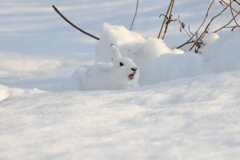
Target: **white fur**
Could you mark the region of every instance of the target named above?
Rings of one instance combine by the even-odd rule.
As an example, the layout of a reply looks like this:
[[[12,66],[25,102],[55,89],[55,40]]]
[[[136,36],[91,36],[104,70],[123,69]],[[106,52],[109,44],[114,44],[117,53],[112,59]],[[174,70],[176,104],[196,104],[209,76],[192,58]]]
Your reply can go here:
[[[112,58],[113,63],[98,63],[86,70],[85,75],[82,82],[82,85],[85,90],[109,90],[124,89],[136,87],[138,86],[139,74],[139,69],[132,59],[124,57],[122,57],[120,52],[116,46],[112,45],[111,46],[113,53],[113,60]],[[136,69],[133,80],[129,78],[129,75],[133,74],[135,72],[131,69]],[[121,64],[123,66],[120,66],[120,62]]]

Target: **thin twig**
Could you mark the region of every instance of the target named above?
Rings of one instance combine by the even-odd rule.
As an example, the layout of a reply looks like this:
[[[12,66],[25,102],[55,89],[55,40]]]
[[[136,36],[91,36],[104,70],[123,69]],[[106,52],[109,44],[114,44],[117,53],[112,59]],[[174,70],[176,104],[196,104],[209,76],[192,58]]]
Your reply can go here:
[[[180,32],[182,32],[182,29],[186,32],[189,37],[190,38],[191,38],[190,34],[191,34],[191,31],[189,35],[189,33],[187,31],[185,27],[185,24],[180,21],[179,20],[180,26]]]
[[[238,3],[239,4],[236,0],[230,0],[230,4],[228,4],[223,0],[219,1],[225,8],[218,14],[212,18],[205,28],[201,35],[198,38],[198,33],[200,29],[201,29],[205,22],[208,17],[208,12],[209,14],[210,9],[214,2],[214,0],[213,0],[209,7],[204,20],[200,27],[198,29],[193,35],[191,32],[189,28],[189,31],[192,35],[192,36],[188,41],[181,45],[182,46],[177,47],[178,49],[182,47],[187,44],[192,43],[194,43],[192,47],[190,48],[190,52],[195,46],[195,51],[196,53],[200,53],[198,51],[202,44],[203,45],[204,45],[203,40],[204,36],[208,33],[210,28],[209,28],[212,22],[218,17],[229,7],[231,8],[232,15],[233,17],[228,23],[217,30],[212,33],[215,33],[221,30],[221,32],[223,28],[232,28],[232,32],[235,28],[240,27],[236,21],[236,18],[239,14],[240,16],[239,12],[234,16],[233,12],[234,8],[232,8],[232,5],[233,1]],[[235,21],[237,26],[229,26],[234,19]],[[196,37],[196,41],[193,40],[194,37]],[[227,6],[226,7],[223,3],[227,4]]]
[[[233,10],[232,5],[232,1],[230,1],[229,8],[230,6],[231,13],[234,20],[238,28],[239,27],[240,27],[237,22],[233,13],[234,8]],[[238,11],[237,13],[239,14]]]
[[[182,45],[176,48],[178,49],[182,47],[187,44],[189,44],[189,42],[193,42],[193,38],[197,35],[200,29],[201,29],[205,22],[208,16],[208,14],[212,5],[213,5],[214,1],[215,0],[213,0],[208,9],[206,14],[205,18],[200,26],[197,31],[193,34],[192,35],[192,36],[187,42]],[[194,45],[193,46],[190,50],[191,51],[194,46],[195,46],[198,41],[195,41]]]
[[[186,45],[191,43],[195,43],[195,41],[188,41],[183,44],[177,47],[177,49],[179,49]]]
[[[233,28],[235,26],[229,27],[227,27],[234,19],[235,18],[240,14],[236,14],[228,23],[217,30],[212,33],[215,33],[223,29],[224,28]],[[225,9],[229,7],[227,5],[227,7]]]
[[[158,37],[159,39],[163,28],[166,21],[165,17],[161,27]],[[165,15],[166,16],[167,16],[172,5],[173,0],[171,0],[170,4],[169,5],[168,9]]]
[[[235,9],[230,6],[232,5],[227,4],[224,0],[220,0],[224,3],[237,13],[240,14],[240,12],[236,11]]]
[[[67,22],[75,28],[81,32],[97,40],[99,40],[101,39],[97,37],[81,29],[75,25],[64,16],[54,5],[52,6],[57,13]]]
[[[232,0],[235,2],[239,4],[240,6],[240,2],[236,1],[238,0]]]
[[[137,0],[136,9],[134,17],[132,21],[131,28],[130,26],[130,31],[131,31],[136,17],[138,8],[139,0]]]
[[[201,35],[196,41],[192,47],[191,47],[189,51],[191,51],[196,44],[198,43],[199,39],[203,40],[201,39],[206,35],[204,34],[208,33],[209,27],[213,20],[215,19],[223,13],[226,9],[226,8],[223,10],[217,15],[213,17],[206,27],[204,31]],[[213,0],[208,10],[208,13],[210,9],[214,1],[215,0]],[[207,12],[207,14],[206,17],[208,14]]]
[[[222,14],[227,8],[227,7],[223,9],[218,15],[214,16],[205,28],[204,32],[202,33],[200,37],[196,40],[194,44],[190,49],[189,51],[191,51],[196,44],[200,42],[198,41],[203,39],[202,38],[206,35],[207,32],[208,34],[209,28],[209,27],[211,24],[213,20],[214,20]],[[213,0],[207,12],[205,20],[208,16],[208,13],[214,1],[215,0]]]
[[[169,23],[171,22],[172,12],[175,0],[172,0],[171,8],[168,21],[167,21],[165,29],[164,34],[162,38],[163,40],[167,32]],[[177,20],[176,19],[176,21],[177,21]]]
[[[204,20],[198,29],[195,33],[192,38],[197,34],[204,24],[207,19],[210,9],[212,6],[214,2],[214,0],[213,0],[209,7],[205,16],[205,19]]]
[[[190,34],[193,35],[193,34],[190,29],[190,25],[188,25],[188,29]]]
[[[236,26],[229,26],[229,27],[227,27],[229,24],[231,24],[231,23],[233,20],[236,20],[236,17],[239,15],[238,13],[234,16],[233,13],[232,14],[233,15],[233,18],[228,23],[212,33],[215,33],[225,28],[232,28],[232,30],[236,28]],[[225,9],[229,7],[227,4],[227,7]],[[239,2],[235,1],[234,2],[237,2],[239,4]],[[232,9],[231,12],[232,12]],[[220,1],[221,2],[221,1]],[[236,21],[235,21],[236,22]],[[237,24],[237,23],[236,24]],[[239,26],[238,26],[239,27]]]

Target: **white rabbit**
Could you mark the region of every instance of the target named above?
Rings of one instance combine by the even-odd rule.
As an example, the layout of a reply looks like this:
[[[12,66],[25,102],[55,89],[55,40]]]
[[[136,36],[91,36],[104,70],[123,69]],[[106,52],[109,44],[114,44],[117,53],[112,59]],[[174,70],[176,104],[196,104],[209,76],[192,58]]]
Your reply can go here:
[[[113,53],[113,57],[112,59],[113,63],[98,63],[94,65],[90,68],[86,70],[85,75],[82,82],[82,85],[85,90],[109,90],[124,89],[136,87],[138,86],[139,74],[139,70],[137,66],[133,61],[132,59],[126,57],[122,57],[120,52],[117,47],[112,44],[109,46],[111,46]]]

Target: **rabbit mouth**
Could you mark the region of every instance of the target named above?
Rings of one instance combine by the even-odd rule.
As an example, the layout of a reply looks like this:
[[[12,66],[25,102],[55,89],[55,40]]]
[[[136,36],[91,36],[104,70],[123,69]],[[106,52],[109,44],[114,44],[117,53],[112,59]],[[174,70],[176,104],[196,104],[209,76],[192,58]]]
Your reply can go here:
[[[134,79],[134,74],[135,76],[134,72],[133,74],[128,75],[129,79],[132,80]]]

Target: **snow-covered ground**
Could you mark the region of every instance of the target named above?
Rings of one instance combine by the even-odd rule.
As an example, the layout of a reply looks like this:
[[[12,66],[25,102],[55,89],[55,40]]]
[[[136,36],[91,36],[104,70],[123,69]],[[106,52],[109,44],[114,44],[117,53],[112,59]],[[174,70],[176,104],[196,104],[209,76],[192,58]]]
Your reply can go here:
[[[61,0],[45,1],[9,0],[1,2],[0,10],[0,159],[6,160],[25,159],[108,159],[131,160],[135,159],[188,160],[224,160],[228,159],[237,160],[240,156],[240,97],[240,54],[239,50],[240,38],[240,28],[233,31],[224,31],[220,37],[211,34],[208,40],[210,44],[216,39],[213,45],[205,46],[203,55],[170,48],[185,42],[188,38],[187,34],[178,32],[180,27],[178,22],[172,22],[164,41],[155,38],[158,34],[162,21],[158,16],[166,11],[169,1],[139,0],[138,13],[132,31],[127,31],[130,27],[135,12],[136,0],[121,0],[117,1],[103,0],[73,0],[69,2]],[[99,61],[110,61],[111,57],[108,47],[112,43],[116,44],[124,55],[133,59],[140,68],[140,87],[123,90],[107,90],[89,91],[79,90],[73,85],[75,76],[71,76],[77,68],[87,68]],[[203,1],[199,0],[193,1],[184,0],[175,2],[173,17],[181,16],[181,21],[191,26],[191,30],[195,30],[201,23],[211,2],[210,0]],[[101,38],[99,42],[80,33],[60,18],[52,8],[53,3],[67,17],[78,26]],[[226,23],[231,16],[230,10],[213,23],[210,31],[213,31]],[[209,14],[209,19],[218,13],[222,7],[216,0]],[[234,6],[239,10],[240,6]]]

